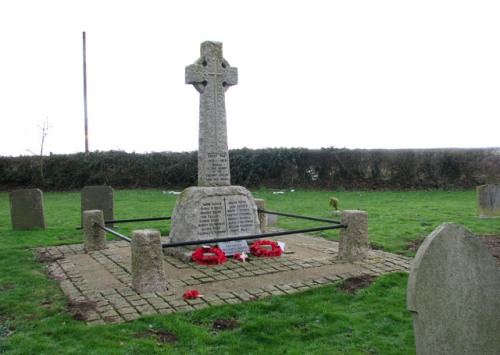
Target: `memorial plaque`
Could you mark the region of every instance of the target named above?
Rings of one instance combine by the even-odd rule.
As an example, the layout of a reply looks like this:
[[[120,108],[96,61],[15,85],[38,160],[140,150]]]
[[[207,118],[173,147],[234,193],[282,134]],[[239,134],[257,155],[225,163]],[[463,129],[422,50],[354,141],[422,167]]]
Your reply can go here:
[[[238,240],[240,241],[236,241],[222,242],[218,243],[218,247],[228,256],[231,256],[237,253],[243,253],[241,252],[249,253],[249,247],[247,241],[243,240]]]
[[[225,236],[235,236],[239,235],[252,234],[254,229],[254,210],[252,204],[246,196],[236,195],[221,196],[208,197],[201,200],[201,205],[198,217],[198,235],[203,239],[208,237],[215,238]]]
[[[207,153],[207,162],[205,170],[205,183],[209,186],[217,186],[226,184],[230,179],[229,162],[229,158],[227,152],[220,152],[216,153]]]
[[[217,198],[207,198],[202,201],[199,215],[198,220],[198,235],[202,237],[211,235],[218,236],[222,234],[224,235],[227,234],[226,217],[223,201]]]
[[[257,208],[250,192],[241,186],[228,186],[224,187],[191,187],[183,191],[179,198],[173,211],[171,229],[171,242],[179,242],[191,240],[205,240],[245,235],[260,234],[260,229]]]

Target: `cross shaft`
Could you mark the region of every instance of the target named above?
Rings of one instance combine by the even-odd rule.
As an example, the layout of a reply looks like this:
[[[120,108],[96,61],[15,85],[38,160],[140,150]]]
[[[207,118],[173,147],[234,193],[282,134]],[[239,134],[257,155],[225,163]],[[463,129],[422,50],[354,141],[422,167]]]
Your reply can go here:
[[[230,186],[230,172],[227,139],[227,131],[225,105],[225,93],[230,86],[237,84],[238,78],[237,68],[230,67],[229,63],[222,57],[222,43],[206,41],[201,44],[200,58],[193,64],[186,67],[185,74],[185,84],[192,84],[200,94],[199,148],[198,153],[198,186]]]

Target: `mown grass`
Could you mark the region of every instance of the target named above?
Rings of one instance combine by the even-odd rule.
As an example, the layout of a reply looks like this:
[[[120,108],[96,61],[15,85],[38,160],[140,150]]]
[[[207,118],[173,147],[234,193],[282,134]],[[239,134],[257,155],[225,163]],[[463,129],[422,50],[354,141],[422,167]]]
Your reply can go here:
[[[73,319],[57,282],[48,279],[43,264],[37,262],[33,253],[34,248],[42,246],[81,243],[82,239],[81,231],[75,229],[80,223],[80,193],[44,193],[47,229],[32,231],[15,231],[11,229],[8,193],[0,193],[0,353],[15,354],[207,354],[216,352],[222,354],[248,353],[307,354],[412,354],[414,350],[411,316],[405,306],[407,274],[397,273],[377,278],[373,285],[352,295],[341,291],[338,284],[321,287],[298,294],[270,298],[232,306],[213,307],[188,313],[146,317],[130,323],[114,325],[88,326]],[[457,222],[476,233],[500,233],[500,221],[475,218],[475,191],[413,191],[405,192],[287,191],[283,195],[270,190],[254,191],[254,197],[266,199],[267,209],[326,218],[332,217],[328,199],[333,195],[339,199],[341,209],[361,209],[369,212],[369,225],[371,241],[389,251],[412,255],[407,249],[407,242],[424,237],[443,222]],[[157,190],[115,190],[115,218],[126,218],[170,215],[177,197]],[[168,222],[148,222],[148,223],[120,225],[120,232],[129,236],[133,229],[156,228],[167,234],[169,230]],[[318,225],[313,222],[280,217],[280,226],[284,228],[301,228]],[[219,318],[236,320],[239,325],[236,329],[223,331],[214,330],[213,322]],[[171,332],[178,340],[173,343],[164,343],[154,333],[161,330]],[[323,236],[334,239],[338,237],[338,231],[326,231]]]

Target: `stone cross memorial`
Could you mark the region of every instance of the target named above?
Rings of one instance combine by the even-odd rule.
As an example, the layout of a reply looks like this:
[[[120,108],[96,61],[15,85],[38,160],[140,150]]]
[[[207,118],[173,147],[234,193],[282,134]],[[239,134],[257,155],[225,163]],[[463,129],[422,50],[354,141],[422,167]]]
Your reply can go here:
[[[242,186],[231,186],[228,148],[225,103],[225,94],[229,87],[237,84],[238,76],[237,68],[231,67],[223,57],[222,50],[222,43],[207,41],[201,44],[201,54],[199,59],[193,64],[186,67],[185,74],[186,85],[191,83],[200,94],[198,169],[198,186],[188,188],[180,194],[173,211],[170,238],[172,242],[197,241],[242,235],[259,234],[260,228],[256,204],[250,192]]]
[[[230,174],[227,137],[227,131],[225,105],[225,93],[231,85],[236,85],[238,79],[237,68],[231,67],[227,61],[222,57],[222,43],[206,41],[201,44],[201,57],[193,64],[186,67],[185,74],[186,84],[192,84],[200,94],[199,140],[198,161],[198,186],[230,186]]]

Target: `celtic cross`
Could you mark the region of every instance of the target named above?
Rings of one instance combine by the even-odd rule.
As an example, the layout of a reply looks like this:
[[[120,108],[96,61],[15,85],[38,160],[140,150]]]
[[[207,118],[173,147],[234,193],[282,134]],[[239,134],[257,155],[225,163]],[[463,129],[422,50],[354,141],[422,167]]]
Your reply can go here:
[[[185,84],[192,84],[200,94],[199,140],[198,159],[198,186],[230,186],[230,171],[227,138],[227,130],[225,106],[225,93],[231,85],[237,85],[238,77],[237,68],[231,67],[222,54],[222,43],[207,41],[201,44],[200,58],[193,64],[186,67],[185,72]]]

